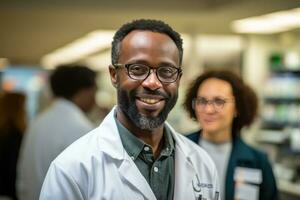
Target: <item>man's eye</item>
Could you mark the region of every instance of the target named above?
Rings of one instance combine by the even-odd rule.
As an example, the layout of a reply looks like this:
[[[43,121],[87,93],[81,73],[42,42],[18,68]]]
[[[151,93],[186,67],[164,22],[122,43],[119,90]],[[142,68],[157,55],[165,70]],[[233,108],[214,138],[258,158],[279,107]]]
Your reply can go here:
[[[147,73],[148,69],[147,67],[138,65],[133,65],[131,66],[130,66],[129,70],[131,74],[140,75]]]
[[[173,76],[176,72],[176,70],[174,68],[170,67],[161,67],[159,70],[159,74],[163,76],[168,77]]]

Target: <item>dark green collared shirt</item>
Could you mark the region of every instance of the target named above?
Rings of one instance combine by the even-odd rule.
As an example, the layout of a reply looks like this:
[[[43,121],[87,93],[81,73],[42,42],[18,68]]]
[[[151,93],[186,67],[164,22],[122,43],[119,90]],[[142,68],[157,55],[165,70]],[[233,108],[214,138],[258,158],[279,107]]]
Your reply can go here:
[[[126,151],[133,160],[143,176],[144,176],[158,200],[172,200],[174,192],[175,172],[175,155],[175,142],[173,138],[170,130],[165,126],[164,131],[164,145],[159,156],[155,160],[151,146],[138,139],[115,118],[117,123],[118,131],[119,131],[122,143]]]

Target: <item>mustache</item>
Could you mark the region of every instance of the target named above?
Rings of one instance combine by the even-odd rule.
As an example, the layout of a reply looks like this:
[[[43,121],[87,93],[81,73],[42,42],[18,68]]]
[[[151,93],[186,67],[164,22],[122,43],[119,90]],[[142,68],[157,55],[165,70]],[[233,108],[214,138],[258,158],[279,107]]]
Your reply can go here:
[[[132,95],[134,95],[134,96],[138,94],[154,95],[161,96],[166,99],[169,99],[170,97],[171,96],[163,92],[157,90],[155,91],[145,88],[144,87],[141,91],[137,91],[137,90],[132,91]]]

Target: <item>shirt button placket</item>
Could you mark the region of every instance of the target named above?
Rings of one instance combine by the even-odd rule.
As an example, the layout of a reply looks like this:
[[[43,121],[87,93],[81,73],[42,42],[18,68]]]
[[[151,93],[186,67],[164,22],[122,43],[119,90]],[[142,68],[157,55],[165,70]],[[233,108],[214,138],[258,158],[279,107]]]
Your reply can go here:
[[[150,149],[147,145],[146,147],[145,145],[144,150],[148,152]]]

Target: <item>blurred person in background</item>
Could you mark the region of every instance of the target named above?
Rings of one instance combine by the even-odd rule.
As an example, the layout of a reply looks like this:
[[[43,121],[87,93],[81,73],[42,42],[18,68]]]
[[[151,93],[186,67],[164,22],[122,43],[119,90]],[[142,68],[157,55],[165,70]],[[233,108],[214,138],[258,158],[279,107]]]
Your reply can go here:
[[[241,128],[251,125],[257,113],[258,101],[256,94],[249,86],[244,83],[240,77],[231,71],[223,70],[212,70],[203,73],[194,80],[187,91],[187,94],[183,105],[191,117],[199,122],[201,129],[186,136],[205,149],[215,162],[219,174],[221,189],[221,196],[223,200],[242,199],[274,200],[278,199],[278,194],[275,180],[270,163],[267,158],[267,155],[246,144],[241,137]]]
[[[24,94],[16,92],[5,92],[0,94],[0,199],[6,197],[10,199],[16,200],[16,191],[15,187],[16,175],[16,168],[19,151],[23,135],[25,131],[26,125],[26,113],[25,106],[26,98]]]
[[[96,73],[87,67],[74,65],[58,66],[50,76],[50,84],[52,92],[55,98],[51,106],[39,115],[30,125],[21,147],[20,158],[18,163],[17,184],[17,191],[19,200],[29,200],[38,199],[41,186],[51,161],[68,146],[77,139],[95,127],[93,125],[86,116],[86,112],[93,108],[95,101],[95,94],[97,89],[96,84]]]

